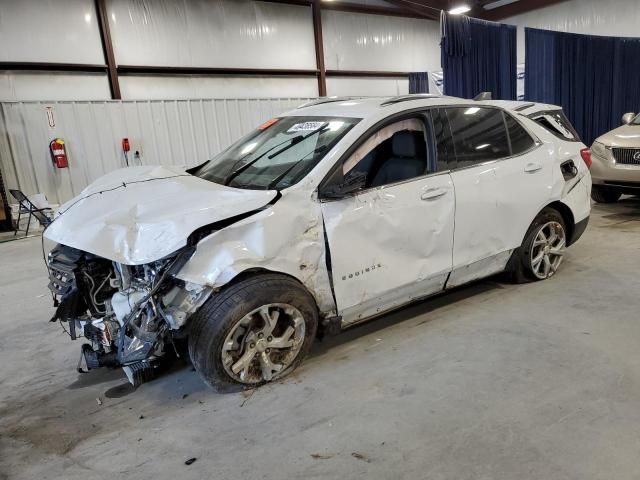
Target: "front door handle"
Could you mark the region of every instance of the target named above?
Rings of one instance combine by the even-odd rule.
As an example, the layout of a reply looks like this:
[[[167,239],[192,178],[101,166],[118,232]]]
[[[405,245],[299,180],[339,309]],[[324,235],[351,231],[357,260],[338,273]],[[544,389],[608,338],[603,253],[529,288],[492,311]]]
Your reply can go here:
[[[430,189],[422,193],[421,198],[423,200],[429,200],[438,198],[446,194],[448,192],[444,189],[438,188],[433,188],[435,189]]]
[[[529,163],[525,166],[524,171],[528,173],[533,173],[538,171],[542,169],[543,168],[542,164],[538,163],[532,163]]]

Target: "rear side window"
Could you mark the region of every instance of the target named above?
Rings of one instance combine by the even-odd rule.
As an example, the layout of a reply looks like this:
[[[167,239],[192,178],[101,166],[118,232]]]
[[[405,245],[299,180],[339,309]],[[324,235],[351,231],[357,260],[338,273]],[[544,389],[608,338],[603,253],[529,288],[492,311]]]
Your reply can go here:
[[[569,121],[561,110],[550,111],[536,112],[528,116],[529,117],[557,137],[566,141],[579,142],[580,140],[579,136]]]
[[[501,109],[477,107],[456,107],[446,109],[454,146],[457,168],[461,168],[488,161],[504,158],[510,156],[510,150],[505,121]]]
[[[529,150],[535,146],[535,141],[528,133],[512,116],[505,112],[505,117],[511,145],[511,155],[519,155]]]

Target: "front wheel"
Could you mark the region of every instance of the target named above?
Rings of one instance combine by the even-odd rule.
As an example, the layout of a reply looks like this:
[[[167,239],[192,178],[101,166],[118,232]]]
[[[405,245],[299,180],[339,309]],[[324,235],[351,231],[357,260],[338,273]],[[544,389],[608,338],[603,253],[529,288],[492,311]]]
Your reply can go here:
[[[207,383],[218,391],[255,387],[285,376],[296,368],[309,350],[316,335],[318,320],[317,308],[314,299],[305,288],[294,279],[279,274],[259,274],[232,284],[210,298],[193,317],[189,337],[189,351],[194,367]]]
[[[566,250],[567,240],[566,227],[563,219],[559,212],[551,208],[545,208],[536,218],[529,228],[522,245],[513,253],[507,269],[513,281],[520,283],[533,280],[543,280],[549,278],[555,274],[563,261]]]

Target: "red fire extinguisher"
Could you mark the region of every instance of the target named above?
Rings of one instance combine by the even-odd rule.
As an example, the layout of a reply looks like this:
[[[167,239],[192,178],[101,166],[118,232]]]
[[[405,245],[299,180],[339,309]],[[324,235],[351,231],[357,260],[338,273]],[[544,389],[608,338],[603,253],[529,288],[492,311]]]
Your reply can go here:
[[[68,160],[66,152],[64,140],[60,138],[56,138],[50,142],[50,151],[53,163],[58,168],[68,168]]]

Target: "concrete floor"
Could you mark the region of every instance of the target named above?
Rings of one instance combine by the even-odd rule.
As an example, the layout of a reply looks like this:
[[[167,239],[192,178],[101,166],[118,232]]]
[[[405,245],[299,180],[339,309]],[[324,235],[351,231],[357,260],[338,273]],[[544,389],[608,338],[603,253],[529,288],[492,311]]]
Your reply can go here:
[[[216,394],[206,388],[189,366],[179,366],[163,377],[132,392],[119,371],[102,371],[81,375],[75,372],[80,342],[70,342],[58,324],[46,323],[52,313],[38,238],[0,244],[0,479],[139,479],[382,478],[479,480],[550,479],[640,479],[640,201],[629,198],[616,205],[595,207],[589,229],[580,242],[570,249],[560,273],[550,281],[518,286],[487,280],[381,318],[317,345],[310,357],[291,378],[246,394]],[[185,466],[185,460],[196,457],[195,463]]]

